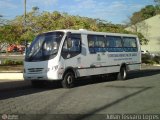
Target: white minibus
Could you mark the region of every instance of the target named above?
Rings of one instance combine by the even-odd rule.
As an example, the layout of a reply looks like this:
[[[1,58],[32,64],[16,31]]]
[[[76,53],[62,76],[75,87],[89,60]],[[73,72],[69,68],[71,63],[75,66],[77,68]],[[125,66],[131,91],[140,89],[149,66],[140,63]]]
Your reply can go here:
[[[66,88],[70,88],[74,86],[74,82],[76,78],[85,77],[85,76],[102,75],[113,73],[116,75],[116,78],[122,80],[126,79],[128,71],[136,70],[140,70],[141,66],[141,52],[139,38],[135,35],[127,34],[111,33],[99,32],[95,32],[81,29],[79,30],[57,30],[44,33],[38,35],[27,49],[24,62],[24,80],[30,80],[34,86],[39,83],[43,80],[61,80],[62,86]]]

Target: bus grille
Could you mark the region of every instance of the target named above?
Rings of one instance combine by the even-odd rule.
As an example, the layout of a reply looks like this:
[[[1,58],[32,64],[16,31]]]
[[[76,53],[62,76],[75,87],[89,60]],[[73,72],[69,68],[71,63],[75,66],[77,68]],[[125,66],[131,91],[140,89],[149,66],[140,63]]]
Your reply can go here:
[[[29,68],[28,71],[30,74],[42,73],[43,69],[44,68]]]

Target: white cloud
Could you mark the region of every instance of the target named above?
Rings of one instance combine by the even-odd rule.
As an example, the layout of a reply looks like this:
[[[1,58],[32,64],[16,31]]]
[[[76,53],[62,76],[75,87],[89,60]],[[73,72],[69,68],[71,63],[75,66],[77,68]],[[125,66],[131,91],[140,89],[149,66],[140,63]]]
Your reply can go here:
[[[150,0],[148,0],[148,2],[139,2],[135,2],[134,0],[130,1],[124,0],[70,0],[72,1],[66,0],[27,0],[27,12],[33,9],[31,8],[36,6],[40,8],[40,11],[52,11],[57,10],[62,12],[66,12],[73,15],[77,15],[95,18],[98,18],[111,21],[113,22],[118,21],[122,21],[125,19],[127,19],[127,16],[131,16],[132,13],[139,10],[143,7],[148,4]],[[0,14],[4,13],[9,15],[12,16],[11,14],[23,14],[23,4],[24,0],[0,0]]]
[[[27,5],[29,9],[30,9],[35,6],[39,7],[43,6],[44,9],[47,8],[57,5],[58,1],[59,0],[27,0]]]
[[[48,5],[55,4],[59,1],[57,0],[27,0],[27,3],[30,4],[39,4]]]
[[[144,7],[144,5],[140,4],[130,4],[129,7],[130,5],[130,9],[131,11],[138,10]]]
[[[97,9],[96,4],[98,3],[94,0],[74,0],[75,3],[70,5],[63,5],[59,7],[61,8],[59,9],[64,10],[64,13],[65,12],[68,12],[72,14],[76,14],[81,15],[88,14],[92,13],[94,9]],[[68,10],[66,11],[65,10]]]
[[[109,2],[105,1],[91,0],[76,0],[74,1],[78,3],[76,5],[72,5],[68,7],[71,8],[67,10],[72,14],[78,14],[84,16],[95,18],[106,19],[107,21],[107,19],[112,17],[119,16],[121,14],[125,14],[124,11],[126,11],[127,7],[127,6],[124,1],[119,1]],[[62,6],[65,8],[68,6]]]
[[[84,9],[91,9],[96,8],[96,2],[93,0],[85,0],[81,1],[80,0],[76,1],[78,2],[77,6],[74,7],[81,9],[83,8]]]
[[[126,8],[125,2],[123,1],[116,1],[112,3],[109,7],[113,9],[122,9]]]
[[[104,1],[96,0],[74,0],[76,3],[76,5],[70,5],[68,11],[66,11],[72,14],[77,14],[81,16],[85,16],[94,18],[98,18],[115,22],[118,21],[123,21],[134,12],[137,10],[141,9],[144,5],[134,3],[134,4],[129,3],[124,0],[118,1],[120,0],[108,1],[102,0]],[[63,6],[64,10],[68,7],[67,6]]]
[[[16,7],[18,6],[14,4],[9,1],[11,0],[0,0],[0,9],[7,9],[5,8],[10,9],[18,8]]]

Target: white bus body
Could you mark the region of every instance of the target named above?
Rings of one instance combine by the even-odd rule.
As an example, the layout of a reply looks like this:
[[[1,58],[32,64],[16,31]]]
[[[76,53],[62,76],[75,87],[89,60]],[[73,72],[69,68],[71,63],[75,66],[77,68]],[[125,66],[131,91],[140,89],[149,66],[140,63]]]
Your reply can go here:
[[[30,80],[34,83],[43,80],[62,80],[63,87],[73,87],[73,83],[74,79],[80,77],[105,74],[112,73],[117,73],[117,79],[126,79],[127,71],[136,70],[140,70],[141,64],[141,53],[139,40],[136,35],[125,34],[111,33],[95,32],[84,30],[58,30],[54,31],[48,32],[37,36],[29,48],[25,58],[24,65],[24,80]]]

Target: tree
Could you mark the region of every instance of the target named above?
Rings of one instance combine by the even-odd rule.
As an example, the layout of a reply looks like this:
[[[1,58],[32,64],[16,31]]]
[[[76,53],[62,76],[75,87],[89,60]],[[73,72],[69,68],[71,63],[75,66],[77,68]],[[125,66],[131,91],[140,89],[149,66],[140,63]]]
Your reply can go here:
[[[154,0],[155,3],[159,5],[160,5],[160,0]]]
[[[158,5],[154,6],[152,5],[148,5],[146,6],[139,11],[134,13],[133,14],[130,19],[132,23],[134,23],[135,24],[140,22],[144,20],[154,16],[160,13],[160,7],[156,6]]]
[[[156,13],[159,14],[160,14],[160,0],[154,0],[154,1],[156,4],[155,8],[156,6]]]
[[[3,26],[0,26],[0,32],[1,36],[0,40],[4,40],[8,42],[6,43],[20,43],[25,40],[27,40],[32,41],[36,35],[44,32],[51,31],[58,29],[86,29],[94,31],[105,32],[124,33],[132,33],[125,30],[125,26],[123,25],[117,25],[113,24],[110,22],[98,19],[94,19],[86,17],[76,16],[70,15],[66,13],[61,13],[57,11],[51,12],[39,12],[39,8],[37,7],[33,7],[31,11],[26,14],[26,20],[25,29],[24,26],[24,16],[18,16],[13,20],[7,24]]]
[[[0,26],[2,26],[8,22],[10,22],[2,17],[4,17],[4,16],[0,14]]]
[[[130,26],[132,30],[132,32],[136,33],[141,39],[142,37],[142,41],[145,41],[140,43],[144,44],[147,44],[148,40],[144,37],[147,37],[148,35],[148,30],[150,26],[143,20],[145,20],[154,16],[160,13],[160,8],[158,6],[148,5],[146,6],[139,11],[134,13],[133,14],[129,19],[130,22],[129,22],[128,26]],[[160,0],[155,0],[155,2],[159,2],[160,4]],[[143,33],[143,38],[141,34],[138,33]]]
[[[142,22],[143,18],[142,19],[142,14],[140,12],[137,12],[133,13],[132,17],[129,18],[130,21],[128,25],[129,26],[131,27],[133,32],[135,33],[139,32],[138,31],[139,26],[140,26],[144,25],[143,28],[145,28],[145,24],[146,23]]]
[[[19,41],[20,36],[21,38],[21,33],[19,27],[18,26],[10,25],[5,25],[0,28],[1,37],[0,38],[1,42],[4,41],[2,42],[11,43],[18,43]]]
[[[140,41],[140,44],[143,45],[147,45],[149,41],[149,40],[144,37],[145,36],[141,34],[143,33],[137,32],[136,34],[138,37]]]

